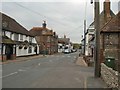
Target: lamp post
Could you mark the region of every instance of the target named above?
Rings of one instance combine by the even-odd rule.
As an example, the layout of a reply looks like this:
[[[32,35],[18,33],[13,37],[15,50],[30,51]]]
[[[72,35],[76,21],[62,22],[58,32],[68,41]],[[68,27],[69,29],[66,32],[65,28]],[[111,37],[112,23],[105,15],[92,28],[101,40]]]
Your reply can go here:
[[[94,53],[95,67],[95,74],[94,72],[95,77],[100,77],[101,66],[100,65],[100,25],[99,14],[100,16],[99,11],[99,0],[94,0],[94,6],[95,4],[94,11],[95,19],[94,17],[95,25],[95,48]],[[91,0],[91,3],[93,3],[93,0]]]

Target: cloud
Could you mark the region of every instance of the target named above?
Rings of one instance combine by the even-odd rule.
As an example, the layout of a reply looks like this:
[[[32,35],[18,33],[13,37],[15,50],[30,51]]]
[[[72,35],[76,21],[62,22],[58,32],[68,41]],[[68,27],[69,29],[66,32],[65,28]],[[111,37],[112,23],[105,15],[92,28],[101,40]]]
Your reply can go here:
[[[48,28],[52,28],[53,30],[57,32],[57,33],[60,37],[66,34],[68,38],[69,37],[71,38],[72,42],[80,42],[81,36],[83,33],[83,22],[85,18],[85,3],[87,2],[81,2],[84,0],[79,0],[82,1],[78,3],[68,2],[67,0],[63,2],[56,2],[61,0],[59,0],[52,2],[46,2],[48,1],[40,2],[41,1],[37,2],[35,1],[37,0],[33,0],[36,2],[31,2],[31,0],[29,0],[29,2],[26,1],[28,0],[23,0],[27,2],[18,2],[16,3],[11,0],[11,2],[3,2],[2,7],[2,12],[3,12],[13,18],[19,23],[29,30],[33,27],[37,26],[41,26],[44,19],[45,21],[46,19]],[[87,14],[86,12],[87,27],[93,22],[94,16],[94,4],[90,4],[90,0],[87,3]],[[114,11],[117,12],[117,6],[114,6],[118,3],[112,3],[112,6],[111,6]],[[100,3],[101,11],[103,6],[102,4],[104,0],[102,0],[101,5]],[[8,1],[10,0],[6,0]],[[13,0],[15,1],[17,0]]]

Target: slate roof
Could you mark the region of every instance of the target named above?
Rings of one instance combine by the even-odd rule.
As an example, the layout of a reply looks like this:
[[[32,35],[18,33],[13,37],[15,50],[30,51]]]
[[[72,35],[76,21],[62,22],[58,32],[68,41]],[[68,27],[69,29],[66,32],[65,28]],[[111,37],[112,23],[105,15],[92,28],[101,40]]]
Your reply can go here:
[[[26,29],[21,25],[14,19],[0,12],[0,14],[2,17],[2,22],[7,22],[8,23],[8,27],[2,27],[3,30],[5,30],[13,32],[22,34],[31,36],[35,36],[32,34]]]

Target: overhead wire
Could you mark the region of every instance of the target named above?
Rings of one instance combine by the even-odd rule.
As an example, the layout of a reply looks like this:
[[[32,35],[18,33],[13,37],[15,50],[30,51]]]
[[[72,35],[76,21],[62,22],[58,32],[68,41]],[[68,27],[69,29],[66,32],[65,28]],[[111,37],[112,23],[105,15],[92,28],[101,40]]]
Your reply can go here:
[[[47,16],[40,13],[31,9],[26,7],[22,5],[17,3],[18,2],[14,2],[15,4],[21,7],[34,13],[35,14],[36,14],[43,17],[44,19],[48,19],[62,25],[62,26],[67,27],[72,27],[70,25],[63,23],[60,22]]]

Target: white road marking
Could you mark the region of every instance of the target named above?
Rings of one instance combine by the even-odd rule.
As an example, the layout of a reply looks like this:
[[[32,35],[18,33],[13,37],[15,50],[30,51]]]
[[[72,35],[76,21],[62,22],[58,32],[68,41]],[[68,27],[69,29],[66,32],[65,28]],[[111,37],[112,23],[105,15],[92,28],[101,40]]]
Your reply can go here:
[[[73,57],[76,58],[76,56]]]
[[[40,66],[42,64],[39,63],[38,65]]]
[[[75,80],[81,83],[81,80],[79,78],[75,78]]]
[[[52,62],[52,60],[49,60],[49,62]]]
[[[19,72],[14,72],[12,73],[11,73],[7,75],[0,77],[0,78],[4,78],[10,76],[18,73]]]
[[[84,87],[86,90],[87,86],[87,79],[88,78],[84,77]]]
[[[27,70],[20,69],[17,71],[25,71]]]

